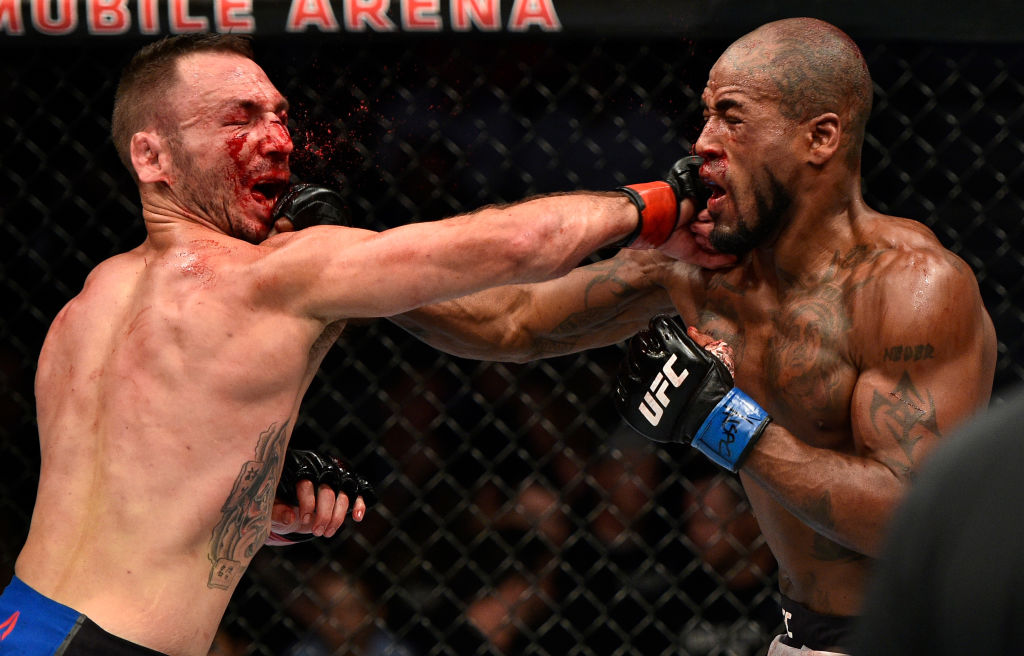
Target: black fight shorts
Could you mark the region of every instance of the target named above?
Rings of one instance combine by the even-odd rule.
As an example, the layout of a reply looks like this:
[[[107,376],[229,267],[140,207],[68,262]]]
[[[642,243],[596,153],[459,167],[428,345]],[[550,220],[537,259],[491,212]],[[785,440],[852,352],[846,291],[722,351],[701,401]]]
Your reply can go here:
[[[781,601],[782,613],[787,633],[781,636],[781,643],[796,648],[806,647],[810,649],[834,651],[849,647],[851,635],[856,618],[847,616],[833,616],[817,613],[782,595]]]

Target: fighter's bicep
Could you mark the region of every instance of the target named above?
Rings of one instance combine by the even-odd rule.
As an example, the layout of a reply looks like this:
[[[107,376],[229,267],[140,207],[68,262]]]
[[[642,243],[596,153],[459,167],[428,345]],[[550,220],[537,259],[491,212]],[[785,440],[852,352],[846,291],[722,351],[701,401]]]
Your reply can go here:
[[[270,245],[275,247],[262,264],[262,284],[280,297],[295,313],[310,315],[325,321],[362,317],[388,316],[429,303],[447,299],[475,289],[498,275],[491,270],[498,267],[478,256],[484,248],[478,244],[460,250],[457,246],[462,241],[452,225],[411,224],[379,233],[360,229],[332,226],[316,226],[288,235],[289,241]]]
[[[376,234],[372,231],[340,226],[313,226],[301,231],[281,233],[264,241],[260,246],[264,253],[253,265],[249,275],[254,295],[259,303],[286,307],[296,314],[317,315],[321,305],[333,296],[343,297],[350,293],[357,302],[363,289],[353,284],[359,276],[359,270],[367,268],[358,255]],[[331,320],[347,318],[338,315]]]
[[[994,360],[994,342],[990,322],[969,269],[953,257],[926,252],[895,259],[884,268],[874,284],[868,283],[858,322],[873,328],[863,329],[855,343],[855,358],[861,368],[851,405],[853,425],[859,449],[888,463],[896,471],[913,472],[935,444],[987,403],[991,388]]]
[[[908,478],[917,468],[921,460],[934,446],[944,433],[938,419],[944,395],[930,382],[934,379],[910,368],[898,371],[886,368],[868,371],[861,375],[855,387],[851,413],[851,423],[859,455],[879,461],[901,478]]]
[[[898,338],[882,336],[874,347],[873,357],[861,373],[855,386],[852,407],[852,423],[858,447],[867,455],[881,461],[901,476],[910,476],[919,466],[924,457],[946,436],[988,401],[986,374],[977,366],[978,348],[964,335],[951,333],[946,327],[923,323],[914,330],[908,330]]]

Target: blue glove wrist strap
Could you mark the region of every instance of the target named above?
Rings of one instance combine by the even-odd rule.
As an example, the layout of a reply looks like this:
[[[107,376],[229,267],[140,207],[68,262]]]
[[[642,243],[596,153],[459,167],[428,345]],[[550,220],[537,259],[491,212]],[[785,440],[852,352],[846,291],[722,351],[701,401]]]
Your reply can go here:
[[[692,441],[692,446],[704,454],[718,465],[732,472],[737,471],[744,456],[752,448],[771,418],[758,404],[737,388],[733,388],[722,399],[703,422]]]

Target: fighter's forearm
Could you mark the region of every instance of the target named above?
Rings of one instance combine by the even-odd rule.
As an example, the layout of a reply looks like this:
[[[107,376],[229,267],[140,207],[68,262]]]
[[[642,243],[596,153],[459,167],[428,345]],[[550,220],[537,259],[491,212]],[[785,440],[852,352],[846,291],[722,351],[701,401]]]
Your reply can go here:
[[[654,313],[672,310],[670,297],[645,272],[646,265],[633,253],[623,253],[613,258],[577,269],[563,278],[539,284],[507,286],[484,291],[444,303],[427,306],[391,318],[394,322],[434,347],[459,356],[477,359],[524,362],[540,358],[557,356],[616,343],[632,335]]]
[[[791,513],[822,536],[851,553],[874,557],[879,555],[886,527],[893,511],[906,491],[907,480],[877,460],[808,445],[774,422],[768,428],[746,460],[740,474],[746,485],[752,481],[764,490]]]

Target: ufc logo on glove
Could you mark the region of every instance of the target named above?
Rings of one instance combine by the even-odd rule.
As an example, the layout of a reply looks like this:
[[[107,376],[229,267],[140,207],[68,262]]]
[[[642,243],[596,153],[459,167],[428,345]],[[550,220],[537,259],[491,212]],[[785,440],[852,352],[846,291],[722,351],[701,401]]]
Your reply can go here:
[[[681,373],[677,374],[671,368],[677,360],[677,355],[673,353],[649,386],[650,391],[646,393],[638,408],[642,416],[653,426],[657,426],[664,415],[664,409],[668,407],[670,400],[666,393],[669,383],[675,388],[679,388],[689,375],[689,369],[683,369]]]
[[[735,473],[772,419],[756,402],[734,386],[732,373],[719,357],[697,344],[687,333],[686,327],[679,317],[660,315],[651,320],[648,329],[639,333],[630,340],[627,354],[618,377],[615,398],[617,407],[624,420],[636,431],[655,441],[689,444],[720,466]]]

